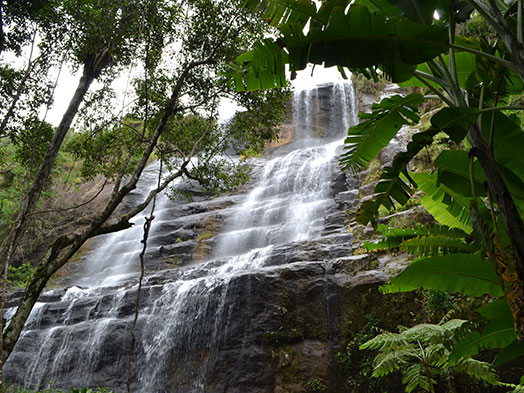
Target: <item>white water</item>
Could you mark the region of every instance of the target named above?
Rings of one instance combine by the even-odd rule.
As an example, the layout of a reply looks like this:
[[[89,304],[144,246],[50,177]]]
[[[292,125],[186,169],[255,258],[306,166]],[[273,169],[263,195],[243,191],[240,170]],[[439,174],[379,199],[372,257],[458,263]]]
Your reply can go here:
[[[119,232],[101,236],[97,240],[96,246],[89,254],[84,264],[84,276],[78,281],[78,285],[85,287],[115,286],[135,276],[139,269],[139,256],[143,249],[141,241],[143,237],[145,219],[151,214],[151,203],[146,209],[129,221],[134,225],[130,228]],[[139,196],[144,197],[157,187],[159,166],[156,162],[147,167],[142,176],[138,186],[141,191]],[[157,233],[158,223],[163,221],[166,209],[172,202],[163,192],[157,195],[156,208],[154,214],[155,218],[151,227],[150,236],[152,237]]]
[[[191,373],[191,384],[179,388],[185,393],[203,393],[208,364],[205,354],[198,365],[185,364],[184,353],[209,353],[220,344],[222,330],[226,330],[234,305],[228,303],[230,282],[240,275],[273,268],[270,263],[274,247],[285,243],[307,241],[322,235],[326,208],[331,204],[331,176],[337,149],[349,125],[355,122],[356,112],[352,104],[352,86],[340,84],[334,90],[331,118],[323,123],[333,137],[326,143],[314,136],[320,122],[318,113],[313,121],[306,116],[314,111],[312,101],[318,92],[301,92],[295,98],[294,126],[303,129],[299,134],[306,142],[286,155],[267,160],[260,180],[240,205],[230,210],[223,233],[219,235],[214,260],[175,270],[175,280],[155,286],[151,277],[144,282],[151,287],[143,299],[137,329],[137,352],[134,373],[137,377],[134,392],[160,392],[166,389],[166,373],[174,367],[171,359],[174,353],[180,362],[176,366],[180,373]],[[27,363],[23,379],[27,386],[41,386],[52,380],[75,381],[79,386],[103,384],[105,370],[98,370],[109,351],[113,363],[124,369],[127,362],[131,318],[125,308],[136,294],[136,285],[110,292],[104,290],[104,286],[123,284],[138,268],[138,255],[142,247],[143,222],[148,210],[135,220],[135,226],[129,230],[105,236],[88,259],[86,277],[78,283],[90,288],[70,287],[61,302],[69,302],[59,325],[39,330],[46,306],[33,310],[24,336],[36,335],[42,343]],[[162,196],[158,202],[155,221],[163,222],[162,212],[168,210],[169,200]],[[157,178],[151,172],[143,185],[143,192],[147,192]],[[109,334],[116,330],[123,330],[122,335],[115,335],[122,341],[108,342]]]

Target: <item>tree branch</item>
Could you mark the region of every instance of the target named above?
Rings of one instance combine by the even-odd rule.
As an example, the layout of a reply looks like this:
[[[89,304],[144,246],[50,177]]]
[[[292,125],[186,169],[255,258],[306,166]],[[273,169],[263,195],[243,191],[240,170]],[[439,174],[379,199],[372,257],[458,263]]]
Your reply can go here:
[[[172,115],[177,102],[183,85],[191,70],[201,65],[215,63],[211,57],[203,60],[190,62],[185,68],[173,89],[171,97],[164,110],[163,115],[130,180],[115,193],[114,193],[104,209],[81,234],[70,237],[61,237],[56,240],[47,256],[38,266],[20,301],[17,309],[3,333],[2,361],[5,361],[13,349],[21,333],[25,323],[40,294],[48,281],[56,271],[66,264],[87,240],[97,234],[110,229],[102,226],[110,217],[128,193],[134,189],[153,151],[160,136],[166,127],[168,120]],[[125,220],[121,219],[120,221],[125,227]],[[151,199],[156,194],[150,194]],[[168,186],[164,181],[163,186]],[[179,170],[179,176],[183,173]]]

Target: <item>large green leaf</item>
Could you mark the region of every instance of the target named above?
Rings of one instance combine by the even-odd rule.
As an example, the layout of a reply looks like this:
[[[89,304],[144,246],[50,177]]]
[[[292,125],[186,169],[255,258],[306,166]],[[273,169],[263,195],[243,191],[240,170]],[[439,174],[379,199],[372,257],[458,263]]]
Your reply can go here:
[[[402,16],[402,11],[398,8],[392,5],[386,0],[354,0],[354,4],[362,5],[365,6],[372,12],[380,11],[385,13],[388,17],[398,17]]]
[[[400,246],[400,251],[405,251],[412,255],[425,256],[430,256],[444,255],[452,253],[466,253],[474,251],[474,246],[468,244],[462,239],[441,235],[429,235],[427,236],[421,236],[404,241]]]
[[[437,0],[426,0],[422,1],[414,0],[389,0],[389,2],[397,7],[402,10],[405,16],[418,23],[425,24],[429,25],[432,24],[437,4]]]
[[[443,237],[447,239],[451,239],[463,242],[463,240],[466,236],[466,233],[456,228],[452,229],[445,226],[435,225],[432,226],[420,225],[410,228],[391,228],[383,224],[377,225],[377,231],[386,238],[376,243],[365,242],[364,247],[368,250],[387,249],[398,248],[405,242],[415,238],[419,239],[424,238]]]
[[[382,293],[389,293],[409,291],[420,288],[429,289],[436,289],[449,292],[460,292],[472,296],[480,296],[484,294],[499,296],[503,295],[495,269],[489,261],[484,261],[478,255],[464,254],[450,254],[448,255],[424,258],[420,258],[414,261],[399,275],[391,279],[389,283],[381,287]]]
[[[524,356],[524,343],[516,340],[511,343],[505,347],[500,350],[495,359],[494,366],[498,366],[513,360]]]
[[[448,107],[442,109],[432,116],[431,123],[434,128],[444,131],[453,140],[457,143],[461,142],[466,135],[470,127],[474,124],[478,117],[479,113],[477,109],[465,107]]]
[[[494,123],[493,146],[495,159],[511,171],[521,179],[524,179],[524,156],[522,148],[524,145],[524,132],[520,127],[517,120],[509,117],[498,111],[494,113],[495,118]],[[482,125],[484,137],[486,141],[490,140],[491,125],[493,113],[485,113],[482,117]]]
[[[253,49],[236,58],[236,64],[233,64],[234,69],[231,73],[227,74],[234,82],[237,91],[267,89],[275,87],[282,87],[286,86],[285,68],[285,63],[288,62],[288,55],[284,50],[269,39],[258,41],[253,45]],[[246,64],[250,64],[248,68],[244,68]]]
[[[375,198],[364,202],[359,209],[356,216],[356,221],[364,225],[371,222],[373,226],[376,226],[376,218],[378,214],[378,208],[382,205],[391,210],[394,208],[394,201],[398,202],[399,204],[404,205],[410,198],[412,190],[408,182],[407,182],[395,171],[390,167],[386,167],[384,170],[380,181],[375,188]]]
[[[360,4],[352,4],[348,10],[345,3],[334,0],[327,2],[317,13],[309,0],[300,1],[284,0],[246,0],[244,4],[248,8],[260,11],[270,23],[281,28],[281,35],[274,45],[278,46],[283,45],[289,57],[275,56],[275,51],[267,42],[254,49],[260,52],[255,56],[249,54],[248,59],[241,59],[240,64],[247,69],[246,73],[249,77],[248,90],[261,86],[268,87],[271,81],[274,87],[281,87],[281,71],[287,61],[291,61],[290,70],[295,71],[305,68],[306,63],[323,64],[328,67],[337,66],[361,70],[368,68],[373,70],[379,67],[397,83],[410,79],[417,64],[430,60],[447,51],[448,45],[447,29],[437,26],[424,26],[405,18],[393,17],[382,11],[370,12],[368,8]],[[281,63],[275,67],[264,67],[263,72],[257,59],[268,56]],[[311,20],[310,28],[306,36],[299,36],[307,20]],[[230,76],[239,88],[238,72]],[[254,79],[264,77],[264,82],[257,83]],[[277,73],[271,78],[271,72]]]
[[[499,300],[481,308],[477,311],[482,315],[490,319],[490,323],[480,332],[477,331],[473,332],[457,344],[450,355],[450,363],[455,364],[461,358],[474,355],[484,348],[502,348],[507,346],[514,342],[516,337],[513,317],[505,300]]]
[[[464,196],[472,196],[469,168],[469,157],[468,152],[460,150],[446,150],[441,153],[435,161],[435,165],[439,168],[438,175],[438,181],[443,184],[448,188],[453,190]],[[506,185],[518,207],[524,212],[524,182],[510,170],[499,163],[499,169],[504,179]],[[481,197],[486,196],[486,190],[484,184],[487,180],[479,163],[476,160],[474,164],[475,188],[477,197]]]
[[[387,145],[404,124],[418,123],[419,119],[417,106],[425,100],[421,94],[414,93],[404,97],[397,95],[389,98],[385,98],[379,103],[373,104],[371,114],[361,114],[361,118],[368,120],[348,130],[348,136],[345,140],[344,152],[341,156],[340,163],[345,168],[364,168]]]
[[[437,134],[439,130],[431,128],[425,131],[417,133],[413,135],[412,140],[408,145],[406,151],[398,153],[393,160],[392,167],[385,168],[381,176],[381,180],[377,185],[375,189],[375,193],[379,193],[376,199],[364,202],[358,212],[356,218],[359,223],[366,225],[370,222],[375,226],[379,207],[382,205],[389,209],[393,206],[392,199],[395,199],[398,203],[403,204],[408,200],[412,192],[410,184],[415,185],[414,181],[407,175],[407,165],[423,148],[430,145],[433,141],[433,137]]]
[[[437,177],[437,173],[432,174],[426,173],[413,173],[412,176],[418,185],[419,189],[426,194],[420,198],[422,204],[433,216],[440,224],[448,226],[452,228],[458,228],[467,233],[471,233],[472,229],[469,212],[470,204],[470,199],[456,193],[442,185],[438,185]]]
[[[445,150],[435,159],[435,164],[438,168],[438,181],[460,194],[466,196],[472,196],[469,166],[469,156],[467,151],[459,150]],[[474,180],[476,195],[479,197],[487,195],[484,185],[486,179],[481,168],[479,163],[475,161],[474,166]]]
[[[311,29],[308,35],[311,45],[310,61],[318,64],[325,62],[326,66],[336,65],[354,68],[384,65],[395,67],[398,63],[414,65],[430,60],[446,51],[448,47],[446,29],[435,26],[425,26],[415,23],[408,19],[389,17],[384,13],[379,11],[371,13],[368,8],[360,5],[352,5],[346,13],[344,7],[334,7],[325,29]]]
[[[260,13],[261,18],[266,21],[271,25],[277,27],[281,27],[287,25],[293,25],[295,24],[304,27],[310,18],[317,18],[317,10],[313,1],[309,0],[244,0],[241,6],[252,11]]]

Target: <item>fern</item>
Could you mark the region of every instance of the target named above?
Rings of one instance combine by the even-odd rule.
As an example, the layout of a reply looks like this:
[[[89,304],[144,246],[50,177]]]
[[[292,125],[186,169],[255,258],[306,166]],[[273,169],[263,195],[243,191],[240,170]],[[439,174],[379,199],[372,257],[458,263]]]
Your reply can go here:
[[[433,379],[428,379],[423,368],[422,364],[413,364],[408,367],[403,374],[403,378],[402,382],[407,385],[405,389],[408,393],[420,387],[422,389],[426,391],[431,391],[431,386],[437,382]]]
[[[360,346],[360,349],[379,349],[390,348],[394,346],[405,343],[406,340],[402,334],[386,332],[387,333],[380,334],[365,343]]]
[[[413,356],[414,352],[414,345],[410,344],[407,344],[402,347],[395,347],[391,348],[387,351],[379,352],[379,354],[375,357],[374,362],[375,365],[372,377],[379,378],[387,375],[396,370],[400,369],[407,364],[405,359]]]
[[[467,356],[459,359],[459,362],[453,365],[449,362],[450,349],[456,342],[464,328],[469,326],[468,322],[464,320],[454,319],[441,324],[422,324],[403,330],[398,333],[385,332],[377,336],[360,346],[360,349],[375,349],[379,351],[374,360],[374,370],[372,376],[378,378],[385,376],[396,370],[402,370],[406,393],[419,388],[426,391],[434,391],[433,385],[437,383],[435,377],[441,374],[455,374],[464,373],[475,379],[481,380],[491,384],[498,384],[498,379],[490,364],[472,359]]]
[[[498,377],[494,370],[488,363],[476,360],[469,357],[460,359],[455,368],[457,372],[463,372],[472,377],[479,380],[482,380],[492,385],[498,384]]]

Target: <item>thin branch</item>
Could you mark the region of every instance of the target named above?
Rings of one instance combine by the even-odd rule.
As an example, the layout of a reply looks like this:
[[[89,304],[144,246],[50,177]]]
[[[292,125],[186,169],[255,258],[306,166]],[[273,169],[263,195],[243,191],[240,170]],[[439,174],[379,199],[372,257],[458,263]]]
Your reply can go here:
[[[520,44],[523,44],[523,37],[522,18],[522,0],[518,0],[517,15],[517,39]]]
[[[0,136],[2,136],[9,120],[13,115],[16,106],[24,90],[26,82],[30,75],[36,62],[40,57],[39,55],[36,59],[32,59],[35,44],[36,40],[37,29],[35,29],[32,40],[30,49],[30,53],[28,59],[28,63],[23,77],[18,86],[14,97],[5,115],[0,124]]]
[[[145,218],[143,236],[142,242],[143,244],[142,250],[139,256],[140,262],[140,274],[137,291],[134,317],[131,329],[131,341],[128,366],[127,392],[131,393],[131,388],[132,370],[134,355],[134,351],[136,340],[136,326],[139,315],[139,310],[142,286],[145,273],[145,254],[147,250],[147,243],[152,223],[155,217],[154,213],[156,206],[156,194],[154,195],[150,216]],[[157,187],[160,186],[162,174],[162,160],[160,160],[160,167],[158,176]]]
[[[49,213],[61,212],[78,209],[79,208],[87,205],[96,199],[101,193],[109,181],[106,179],[99,190],[97,192],[94,196],[87,201],[78,205],[65,208],[57,209],[53,209],[38,211],[33,212],[27,215],[27,217]]]

